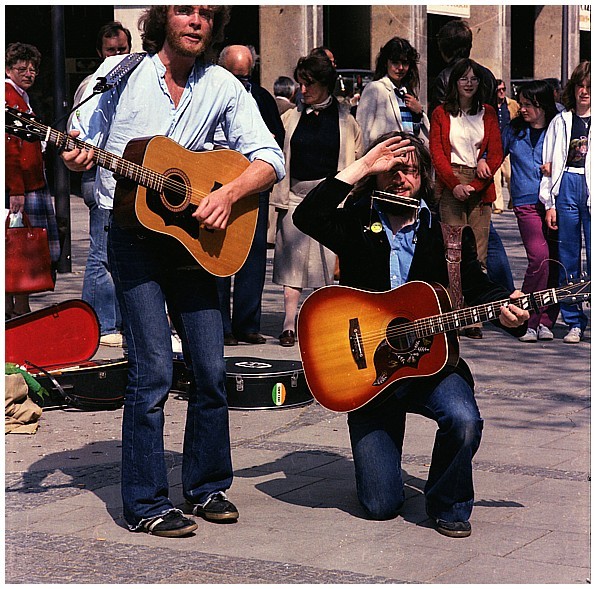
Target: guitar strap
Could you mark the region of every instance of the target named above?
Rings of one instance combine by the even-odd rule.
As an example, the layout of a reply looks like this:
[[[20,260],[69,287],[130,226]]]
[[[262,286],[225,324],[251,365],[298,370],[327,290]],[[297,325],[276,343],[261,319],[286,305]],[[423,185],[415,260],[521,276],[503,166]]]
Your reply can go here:
[[[449,289],[453,302],[453,310],[462,309],[464,306],[461,281],[461,269],[460,264],[462,257],[462,232],[465,226],[455,226],[440,222],[445,248],[445,255],[448,269],[449,285]]]
[[[105,92],[117,86],[122,80],[122,79],[136,68],[147,54],[148,53],[143,52],[139,53],[133,53],[129,54],[123,59],[104,77],[97,78],[98,81],[93,90],[94,94]]]

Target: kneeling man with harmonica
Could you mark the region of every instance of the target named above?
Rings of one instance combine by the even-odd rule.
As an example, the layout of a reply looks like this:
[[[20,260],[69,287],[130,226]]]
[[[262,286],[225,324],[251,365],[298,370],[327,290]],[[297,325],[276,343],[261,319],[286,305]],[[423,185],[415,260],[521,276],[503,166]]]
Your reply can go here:
[[[340,284],[315,291],[312,296],[325,310],[310,330],[309,312],[318,306],[303,304],[297,328],[306,376],[316,398],[331,410],[347,411],[359,500],[371,518],[381,520],[396,517],[405,500],[401,464],[406,412],[417,413],[436,420],[438,429],[425,491],[426,511],[440,533],[453,538],[471,535],[470,519],[474,498],[471,462],[480,444],[483,423],[474,396],[474,381],[467,365],[449,350],[449,340],[457,339],[457,325],[466,321],[467,309],[440,317],[420,311],[426,319],[411,322],[411,317],[424,308],[425,287],[438,282],[432,299],[441,299],[450,283],[442,226],[427,207],[433,193],[430,156],[425,146],[414,135],[391,133],[380,138],[363,157],[313,189],[295,211],[293,221],[298,228],[335,252],[339,256]],[[524,297],[520,291],[509,293],[489,279],[478,262],[473,232],[467,228],[462,233],[460,271],[463,297],[466,305],[482,305],[479,312],[514,335],[522,334],[529,312],[509,302],[509,298]],[[357,299],[371,297],[394,302],[401,319],[379,321],[381,327],[366,333],[375,313],[384,314],[380,303],[367,315],[365,299],[356,301],[351,312],[349,300],[328,302],[332,291]],[[318,364],[329,360],[330,369],[319,380],[315,360],[310,355],[310,348],[319,347]],[[340,332],[335,346],[320,343],[337,324]],[[435,349],[443,350],[445,359],[429,369]],[[401,289],[409,289],[405,300],[399,301]],[[345,374],[345,386],[338,384]],[[339,315],[347,313],[344,322]]]

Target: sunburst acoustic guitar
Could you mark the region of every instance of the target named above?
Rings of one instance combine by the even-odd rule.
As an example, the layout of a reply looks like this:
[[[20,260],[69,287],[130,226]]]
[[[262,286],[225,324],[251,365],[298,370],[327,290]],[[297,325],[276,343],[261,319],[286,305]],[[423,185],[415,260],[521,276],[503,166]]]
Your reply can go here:
[[[114,200],[114,219],[123,228],[143,228],[172,237],[182,244],[205,270],[217,276],[230,276],[239,270],[247,258],[255,232],[258,212],[258,194],[251,195],[236,202],[233,206],[227,228],[222,231],[212,231],[200,224],[192,215],[198,205],[209,193],[239,176],[250,164],[241,153],[227,149],[199,152],[189,151],[164,135],[130,140],[121,157],[86,143],[41,123],[33,116],[5,105],[5,131],[27,141],[43,140],[66,150],[77,148],[94,150],[94,163],[115,173],[118,179]]]
[[[501,306],[511,303],[509,299],[452,311],[448,293],[441,285],[412,281],[390,291],[376,293],[335,285],[320,288],[308,296],[299,311],[297,328],[300,353],[306,380],[312,394],[319,403],[330,410],[341,412],[355,410],[365,405],[392,385],[405,378],[430,376],[439,372],[444,366],[457,364],[459,355],[457,330],[468,325],[498,319]],[[517,306],[529,311],[563,302],[576,303],[588,300],[590,295],[590,280],[582,280],[577,283],[534,293],[512,301]]]

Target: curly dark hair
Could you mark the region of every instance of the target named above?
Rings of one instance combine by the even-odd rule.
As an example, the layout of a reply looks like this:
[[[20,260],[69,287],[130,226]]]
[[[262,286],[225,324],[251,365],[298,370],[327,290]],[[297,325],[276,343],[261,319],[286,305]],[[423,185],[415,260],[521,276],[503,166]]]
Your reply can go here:
[[[294,73],[294,78],[297,83],[299,77],[308,83],[318,82],[327,88],[331,95],[334,90],[337,78],[337,72],[327,55],[315,54],[310,53],[308,56],[302,57],[298,60]]]
[[[537,107],[542,109],[545,114],[545,126],[547,127],[558,111],[555,104],[552,86],[545,80],[537,80],[522,84],[518,89],[518,93],[519,101],[523,97]],[[517,116],[511,121],[510,125],[517,135],[520,135],[523,130],[530,126],[523,118],[520,111]]]
[[[17,42],[15,42],[8,45],[5,54],[5,67],[10,68],[14,67],[14,65],[20,61],[23,61],[27,63],[31,63],[38,70],[41,62],[41,53],[35,46],[28,44]]]
[[[375,146],[392,137],[400,136],[410,140],[410,145],[414,147],[412,154],[414,159],[418,163],[421,185],[417,198],[422,199],[430,206],[433,202],[434,194],[433,168],[430,153],[423,140],[412,134],[401,131],[391,131],[380,136],[367,148],[366,153],[372,150]],[[376,176],[372,175],[364,178],[356,184],[349,196],[349,203],[355,203],[364,198],[368,198],[376,188]]]
[[[406,39],[398,37],[392,37],[381,49],[377,57],[375,71],[373,79],[378,80],[384,77],[388,71],[388,60],[393,62],[400,61],[408,63],[409,67],[408,71],[403,80],[403,85],[407,87],[414,95],[417,95],[420,87],[420,80],[418,68],[418,64],[420,57],[419,53]]]
[[[580,63],[573,71],[566,85],[561,98],[562,103],[568,111],[577,109],[576,108],[575,87],[584,83],[585,81],[589,85],[591,81],[591,61],[585,60]]]
[[[156,53],[160,51],[166,39],[166,28],[168,16],[169,5],[159,5],[157,6],[152,6],[143,13],[139,19],[138,26],[141,32],[142,43],[143,49],[149,53]],[[205,60],[215,61],[216,53],[214,46],[224,40],[224,30],[230,19],[231,8],[229,6],[215,5],[210,6],[214,13],[214,20],[210,47],[206,50],[204,56]]]
[[[478,63],[468,58],[457,60],[450,74],[447,86],[444,107],[445,111],[454,116],[458,116],[461,110],[459,102],[458,81],[471,67],[474,76],[479,78],[479,82],[478,89],[473,97],[470,114],[474,115],[480,111],[485,100],[487,93],[483,82],[482,71]]]

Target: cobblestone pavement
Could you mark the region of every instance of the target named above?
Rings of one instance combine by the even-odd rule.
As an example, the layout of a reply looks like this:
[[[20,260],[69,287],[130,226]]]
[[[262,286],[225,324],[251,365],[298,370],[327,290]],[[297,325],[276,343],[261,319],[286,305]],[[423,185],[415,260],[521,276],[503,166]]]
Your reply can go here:
[[[328,412],[316,403],[294,408],[229,412],[235,479],[229,494],[242,515],[235,525],[216,525],[200,521],[196,535],[181,539],[164,539],[125,530],[119,493],[120,411],[82,412],[70,409],[46,409],[35,436],[8,435],[5,440],[5,582],[12,584],[108,583],[260,584],[541,583],[573,584],[590,582],[590,328],[584,341],[575,347],[561,343],[566,327],[557,323],[555,341],[524,345],[488,325],[483,341],[461,340],[461,351],[476,377],[478,402],[485,421],[483,441],[474,463],[476,491],[472,538],[452,541],[435,533],[424,511],[423,493],[434,436],[434,423],[419,416],[409,415],[403,461],[407,500],[400,517],[386,522],[368,521],[357,502],[345,415]],[[272,284],[269,275],[264,296],[264,345],[226,348],[227,356],[299,359],[298,348],[282,348],[276,343],[283,315],[281,288]],[[73,273],[59,275],[56,293],[33,296],[35,309],[79,295],[86,248],[86,211],[79,198],[73,198]],[[166,407],[166,449],[174,504],[182,505],[180,474],[185,397],[172,393]],[[521,283],[525,258],[513,214],[509,210],[494,219],[509,254],[517,285]],[[101,347],[96,357],[119,357],[121,351]]]

